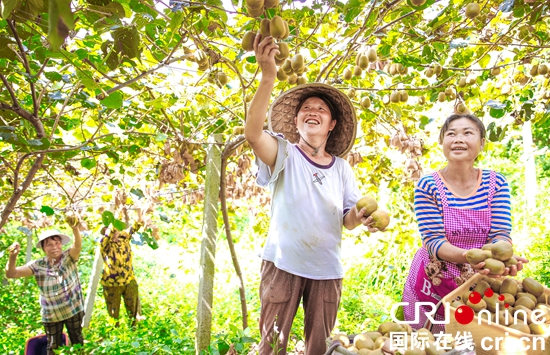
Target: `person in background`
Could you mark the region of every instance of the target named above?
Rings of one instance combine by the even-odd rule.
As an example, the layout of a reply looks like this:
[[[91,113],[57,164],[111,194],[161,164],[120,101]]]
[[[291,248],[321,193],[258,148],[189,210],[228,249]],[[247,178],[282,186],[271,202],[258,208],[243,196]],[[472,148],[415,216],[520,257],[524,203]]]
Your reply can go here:
[[[117,320],[117,327],[119,324],[119,315],[121,299],[123,299],[127,313],[131,320],[133,325],[146,318],[141,315],[141,307],[139,295],[138,285],[133,268],[133,258],[132,249],[130,244],[133,233],[141,228],[143,224],[143,215],[147,209],[138,209],[138,219],[130,229],[119,231],[111,225],[108,227],[103,227],[101,232],[103,236],[100,243],[100,249],[103,260],[103,271],[101,281],[105,301],[109,315]]]
[[[445,296],[462,284],[476,272],[488,275],[490,270],[484,268],[485,262],[470,266],[465,256],[467,250],[499,241],[512,242],[510,235],[512,228],[510,194],[510,189],[504,176],[497,172],[474,167],[475,163],[484,146],[486,133],[485,126],[476,116],[469,114],[454,114],[446,119],[440,131],[439,140],[448,164],[442,169],[422,177],[416,185],[414,206],[423,246],[415,254],[403,292],[403,301],[409,304],[403,308],[404,319],[412,322],[415,318],[415,302],[430,302],[435,305]],[[521,270],[527,259],[515,256],[518,261],[517,265],[506,269],[504,276],[509,275],[514,276]],[[416,329],[423,327],[426,321],[425,312],[431,310],[423,305],[419,316],[420,322],[410,325]],[[443,306],[434,319],[443,321]],[[434,326],[435,332],[443,330],[441,326]]]
[[[353,105],[344,93],[331,86],[317,83],[300,85],[283,93],[272,103],[269,113],[270,133],[263,130],[277,71],[274,57],[278,52],[278,47],[269,36],[260,42],[260,36],[256,36],[254,49],[262,74],[259,86],[251,103],[245,127],[245,137],[255,153],[259,167],[257,183],[271,190],[272,201],[269,231],[262,255],[260,295],[261,311],[259,324],[261,333],[259,354],[285,355],[292,324],[301,300],[304,308],[305,346],[307,355],[324,354],[327,349],[326,340],[335,325],[341,294],[342,281],[344,274],[341,259],[342,228],[353,229],[362,223],[371,233],[377,230],[371,227],[372,217],[363,217],[366,209],[356,210],[356,203],[361,197],[351,166],[343,158],[354,144],[357,123]]]
[[[81,286],[78,274],[77,264],[81,251],[82,241],[80,232],[75,223],[70,224],[73,232],[74,240],[70,248],[63,252],[62,246],[70,243],[71,237],[56,230],[48,230],[40,234],[36,245],[36,249],[42,249],[45,255],[44,257],[30,262],[26,265],[17,267],[17,257],[21,249],[20,243],[16,242],[9,247],[10,254],[6,267],[6,277],[11,278],[17,278],[34,276],[40,292],[41,318],[45,329],[47,340],[47,355],[54,355],[54,350],[63,344],[63,327],[66,327],[71,344],[83,344],[82,321],[84,314],[84,305]]]

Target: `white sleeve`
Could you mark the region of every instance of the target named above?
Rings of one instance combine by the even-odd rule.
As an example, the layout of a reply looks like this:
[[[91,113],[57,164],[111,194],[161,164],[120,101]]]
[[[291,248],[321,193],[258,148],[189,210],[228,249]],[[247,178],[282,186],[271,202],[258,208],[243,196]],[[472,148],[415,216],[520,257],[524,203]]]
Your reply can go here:
[[[275,135],[274,133],[266,131],[277,139],[278,147],[277,155],[274,170],[275,171],[271,172],[269,166],[264,163],[258,158],[256,156],[255,162],[258,167],[258,171],[256,179],[256,182],[259,186],[266,187],[275,181],[276,181],[281,171],[284,169],[286,160],[288,158],[289,150],[291,143],[279,135]]]

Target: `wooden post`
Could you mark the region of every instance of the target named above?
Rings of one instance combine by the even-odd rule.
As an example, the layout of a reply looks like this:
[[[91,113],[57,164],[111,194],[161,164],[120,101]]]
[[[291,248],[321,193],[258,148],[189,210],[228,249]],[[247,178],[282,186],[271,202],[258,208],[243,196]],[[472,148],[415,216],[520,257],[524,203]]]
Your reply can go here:
[[[84,307],[85,313],[84,317],[82,321],[82,327],[86,328],[89,326],[92,314],[95,299],[99,282],[102,272],[103,265],[103,261],[100,250],[100,245],[98,244],[96,248],[94,259],[93,268],[91,275]]]
[[[210,145],[207,155],[204,206],[203,215],[202,238],[201,249],[200,272],[197,315],[196,350],[197,355],[202,351],[207,351],[210,344],[213,302],[213,291],[215,268],[215,255],[216,247],[218,207],[220,183],[221,157],[221,134],[215,134],[209,141]]]

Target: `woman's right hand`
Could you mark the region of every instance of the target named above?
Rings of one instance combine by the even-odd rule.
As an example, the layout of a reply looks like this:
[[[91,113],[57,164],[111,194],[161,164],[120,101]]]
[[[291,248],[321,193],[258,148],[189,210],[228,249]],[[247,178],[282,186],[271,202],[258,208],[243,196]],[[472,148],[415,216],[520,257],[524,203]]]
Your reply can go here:
[[[14,242],[8,249],[10,256],[17,256],[20,251],[21,248],[19,243],[18,242]]]
[[[275,55],[279,54],[278,46],[273,40],[271,36],[266,37],[260,42],[261,35],[256,35],[253,46],[256,57],[256,60],[262,71],[262,77],[271,77],[275,78],[277,73],[277,68],[275,62]]]

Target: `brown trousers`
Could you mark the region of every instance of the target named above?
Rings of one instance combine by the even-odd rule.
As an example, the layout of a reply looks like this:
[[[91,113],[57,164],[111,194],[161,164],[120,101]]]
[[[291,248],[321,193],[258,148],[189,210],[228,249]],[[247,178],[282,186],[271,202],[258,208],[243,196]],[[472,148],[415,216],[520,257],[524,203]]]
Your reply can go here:
[[[121,298],[123,298],[127,312],[134,325],[136,317],[141,314],[141,307],[137,282],[135,279],[125,286],[103,286],[103,292],[108,312],[110,316],[118,320],[121,302]]]
[[[260,292],[261,311],[259,324],[261,335],[261,340],[259,346],[259,355],[285,355],[289,338],[291,327],[301,300],[303,299],[306,355],[322,355],[327,351],[326,339],[330,334],[335,324],[341,295],[342,279],[322,280],[308,279],[288,273],[275,267],[273,263],[265,260],[262,262]]]

